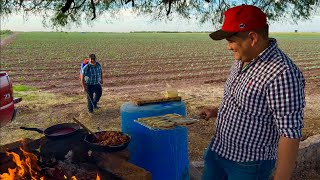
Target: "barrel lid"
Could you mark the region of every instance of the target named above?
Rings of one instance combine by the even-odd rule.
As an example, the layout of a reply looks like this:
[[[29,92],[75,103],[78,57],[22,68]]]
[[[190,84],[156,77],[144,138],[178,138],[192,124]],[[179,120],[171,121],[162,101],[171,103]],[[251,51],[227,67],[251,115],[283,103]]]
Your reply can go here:
[[[138,106],[131,102],[126,102],[120,106],[122,107],[119,109],[123,112],[133,112],[140,111],[138,112],[144,111],[142,112],[155,111],[164,111],[170,109],[174,109],[179,108],[187,106],[186,105],[184,101],[173,101],[171,102],[164,102],[152,104],[147,104],[142,106]]]

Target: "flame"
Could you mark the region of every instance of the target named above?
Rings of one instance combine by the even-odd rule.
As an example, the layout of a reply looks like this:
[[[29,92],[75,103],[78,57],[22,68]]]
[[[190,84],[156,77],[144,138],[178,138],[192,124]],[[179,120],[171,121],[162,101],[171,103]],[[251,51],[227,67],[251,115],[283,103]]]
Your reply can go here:
[[[100,177],[97,172],[97,175],[96,180],[100,180]]]
[[[24,151],[21,147],[20,150],[22,151],[24,156],[27,157],[25,161],[25,163],[27,166],[30,174],[32,178],[32,179],[36,179],[34,178],[40,176],[38,175],[41,170],[41,169],[38,165],[37,163],[38,159],[36,155],[32,153]]]
[[[6,173],[0,174],[0,179],[3,180],[14,180],[20,177],[23,177],[29,174],[32,180],[38,180],[36,179],[44,180],[44,177],[40,177],[39,173],[41,169],[40,168],[37,163],[38,159],[33,153],[31,153],[27,152],[20,147],[21,152],[22,150],[23,155],[25,158],[25,160],[21,159],[19,155],[17,153],[13,152],[6,152],[7,156],[12,157],[13,162],[15,163],[17,167],[13,169],[9,168],[8,169],[8,173]]]

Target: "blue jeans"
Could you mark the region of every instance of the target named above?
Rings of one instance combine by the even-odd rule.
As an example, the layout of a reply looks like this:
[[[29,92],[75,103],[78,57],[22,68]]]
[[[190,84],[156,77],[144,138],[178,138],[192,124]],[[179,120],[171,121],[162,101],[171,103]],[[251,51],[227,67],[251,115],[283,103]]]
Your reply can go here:
[[[97,85],[88,85],[87,87],[87,91],[88,109],[91,113],[92,112],[94,107],[97,107],[97,103],[98,103],[102,94],[102,88],[100,84],[95,84]]]
[[[222,157],[213,151],[208,148],[206,152],[204,157],[205,163],[202,178],[202,180],[268,180],[270,177],[275,166],[276,160],[264,160],[245,162],[237,162],[226,159]]]

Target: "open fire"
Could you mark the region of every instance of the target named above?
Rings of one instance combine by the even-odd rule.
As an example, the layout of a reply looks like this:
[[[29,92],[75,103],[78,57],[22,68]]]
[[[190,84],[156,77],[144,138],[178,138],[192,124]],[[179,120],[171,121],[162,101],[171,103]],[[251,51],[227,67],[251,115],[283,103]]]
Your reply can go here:
[[[22,148],[20,146],[20,149],[24,157],[20,157],[18,153],[12,152],[6,152],[7,156],[9,156],[15,164],[17,166],[14,168],[8,168],[8,173],[6,173],[0,174],[0,180],[30,180],[28,179],[35,180],[46,180],[47,178],[42,174],[43,170],[38,164],[38,157],[34,154],[26,151]],[[64,179],[77,180],[76,176],[73,176],[69,177],[65,175],[64,174],[62,179]],[[100,176],[97,172],[96,180],[100,180]],[[56,169],[53,170],[56,171]]]
[[[108,152],[91,150],[88,145],[84,140],[87,133],[85,130],[80,129],[79,132],[71,136],[53,140],[46,137],[45,136],[38,139],[27,139],[0,146],[0,180],[95,180],[105,179],[112,180],[130,180],[134,179],[147,180],[151,180],[151,173],[140,167],[128,162],[130,155],[127,149],[117,152]]]
[[[1,180],[7,180],[24,179],[30,177],[30,179],[35,180],[44,180],[44,177],[39,174],[40,170],[41,170],[37,163],[38,159],[37,156],[32,153],[27,152],[20,147],[20,149],[22,152],[25,159],[21,159],[20,157],[17,153],[11,152],[6,152],[7,156],[12,157],[13,162],[16,164],[16,168],[8,168],[8,173],[4,173],[0,175]]]

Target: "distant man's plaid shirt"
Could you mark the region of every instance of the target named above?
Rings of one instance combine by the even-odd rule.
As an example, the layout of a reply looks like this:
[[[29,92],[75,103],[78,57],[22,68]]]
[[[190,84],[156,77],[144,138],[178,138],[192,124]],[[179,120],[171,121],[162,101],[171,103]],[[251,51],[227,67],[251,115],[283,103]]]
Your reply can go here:
[[[100,83],[101,81],[101,71],[102,73],[101,65],[98,63],[97,62],[95,66],[93,66],[90,64],[85,65],[83,68],[83,77],[84,77],[87,84],[90,85],[95,85]]]
[[[303,75],[295,64],[277,47],[277,43],[275,39],[270,39],[270,46],[265,50],[243,70],[241,70],[241,62],[237,61],[233,64],[230,75],[226,81],[223,100],[219,108],[217,120],[215,124],[216,131],[212,141],[211,149],[225,158],[231,160],[240,162],[262,160],[270,160],[277,159],[277,146],[280,136],[291,138],[301,138],[301,129],[303,126],[303,121],[305,102],[305,96],[304,92],[305,82]]]

